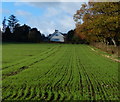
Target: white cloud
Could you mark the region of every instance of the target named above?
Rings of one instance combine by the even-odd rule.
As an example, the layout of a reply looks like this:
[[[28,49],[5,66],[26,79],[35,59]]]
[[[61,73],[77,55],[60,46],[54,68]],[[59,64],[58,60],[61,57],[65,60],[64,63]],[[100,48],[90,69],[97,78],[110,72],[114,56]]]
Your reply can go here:
[[[74,10],[75,12],[76,7],[77,9],[80,8],[81,4],[82,3],[84,2],[76,2],[78,3],[74,2],[28,2],[25,4],[29,4],[27,5],[32,6],[40,8],[44,8],[44,9],[48,8],[49,9],[54,8],[58,10],[59,9],[65,10],[63,11],[68,13],[73,14]]]
[[[4,13],[5,14],[9,14],[11,12],[7,9],[0,9],[0,13],[3,14]]]
[[[30,16],[31,14],[31,13],[26,11],[20,10],[16,10],[16,15],[21,16]]]
[[[28,3],[28,5],[36,7],[41,8],[53,7],[57,7],[63,2],[59,2],[55,1],[57,2],[26,2],[27,5]]]
[[[24,6],[26,5],[27,8],[28,4],[30,6],[34,8],[34,7],[38,9],[43,9],[44,12],[39,14],[39,13],[36,15],[29,11],[29,13],[27,10],[27,12],[20,9],[18,10],[16,10],[16,16],[22,16],[20,17],[24,18],[26,24],[30,25],[31,27],[35,27],[39,29],[41,33],[43,33],[47,35],[53,33],[55,29],[56,29],[64,33],[68,32],[70,30],[75,28],[75,22],[73,20],[73,16],[76,11],[76,10],[80,9],[81,3],[68,3],[64,2],[66,3],[61,2],[57,3],[56,2],[52,3],[45,3],[41,2],[43,3],[37,2],[39,3],[34,2],[30,3],[32,2],[26,2]],[[19,5],[21,4],[17,4],[15,5]]]
[[[68,3],[63,3],[60,7],[62,10],[70,15],[74,15],[76,11],[76,10],[80,9],[81,5],[81,3],[77,2],[79,3],[76,3],[72,2],[74,3],[66,2]]]
[[[45,15],[43,16],[48,17],[52,17],[60,14],[61,12],[61,11],[55,8],[51,7],[49,9],[48,7],[45,11]]]
[[[14,4],[14,6],[20,6],[25,5],[29,2],[21,2],[15,1]]]

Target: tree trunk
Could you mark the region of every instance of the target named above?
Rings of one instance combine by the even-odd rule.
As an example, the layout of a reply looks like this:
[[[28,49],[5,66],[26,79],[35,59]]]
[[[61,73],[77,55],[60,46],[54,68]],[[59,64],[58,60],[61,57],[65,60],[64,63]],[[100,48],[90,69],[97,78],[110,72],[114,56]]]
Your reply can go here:
[[[115,41],[112,37],[112,41],[115,47],[117,46]]]

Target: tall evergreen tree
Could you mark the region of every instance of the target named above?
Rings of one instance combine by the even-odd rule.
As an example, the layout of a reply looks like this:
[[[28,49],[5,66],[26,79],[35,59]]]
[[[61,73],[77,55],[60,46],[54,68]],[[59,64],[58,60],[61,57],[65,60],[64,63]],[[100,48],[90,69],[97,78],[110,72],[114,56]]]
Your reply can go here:
[[[2,24],[3,26],[2,31],[5,32],[6,28],[6,17],[4,17]]]
[[[14,32],[14,27],[15,29],[16,24],[18,24],[18,18],[17,20],[16,16],[12,15],[10,17],[9,15],[8,21],[8,25],[12,33]]]

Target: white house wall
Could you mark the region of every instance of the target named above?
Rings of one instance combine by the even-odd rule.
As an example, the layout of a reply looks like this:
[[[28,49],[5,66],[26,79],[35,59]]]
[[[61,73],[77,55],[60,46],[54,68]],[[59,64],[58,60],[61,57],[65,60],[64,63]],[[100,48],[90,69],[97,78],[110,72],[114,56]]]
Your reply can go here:
[[[62,35],[55,36],[55,35],[49,40],[51,41],[60,42],[64,42],[64,36]]]

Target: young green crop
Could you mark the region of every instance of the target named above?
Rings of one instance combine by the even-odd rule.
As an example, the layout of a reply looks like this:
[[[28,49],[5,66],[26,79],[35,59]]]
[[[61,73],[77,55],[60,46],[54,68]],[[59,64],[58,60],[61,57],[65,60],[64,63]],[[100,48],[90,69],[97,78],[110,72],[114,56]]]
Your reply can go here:
[[[111,60],[100,55],[93,51],[92,51],[90,47],[86,45],[64,44],[14,44],[10,43],[12,44],[3,44],[3,66],[2,71],[3,75],[3,79],[2,81],[3,85],[2,90],[3,88],[3,100],[39,100],[43,101],[47,100],[51,101],[56,100],[54,101],[76,100],[118,100],[118,93],[119,91],[117,87],[119,83],[118,80],[118,63]]]

